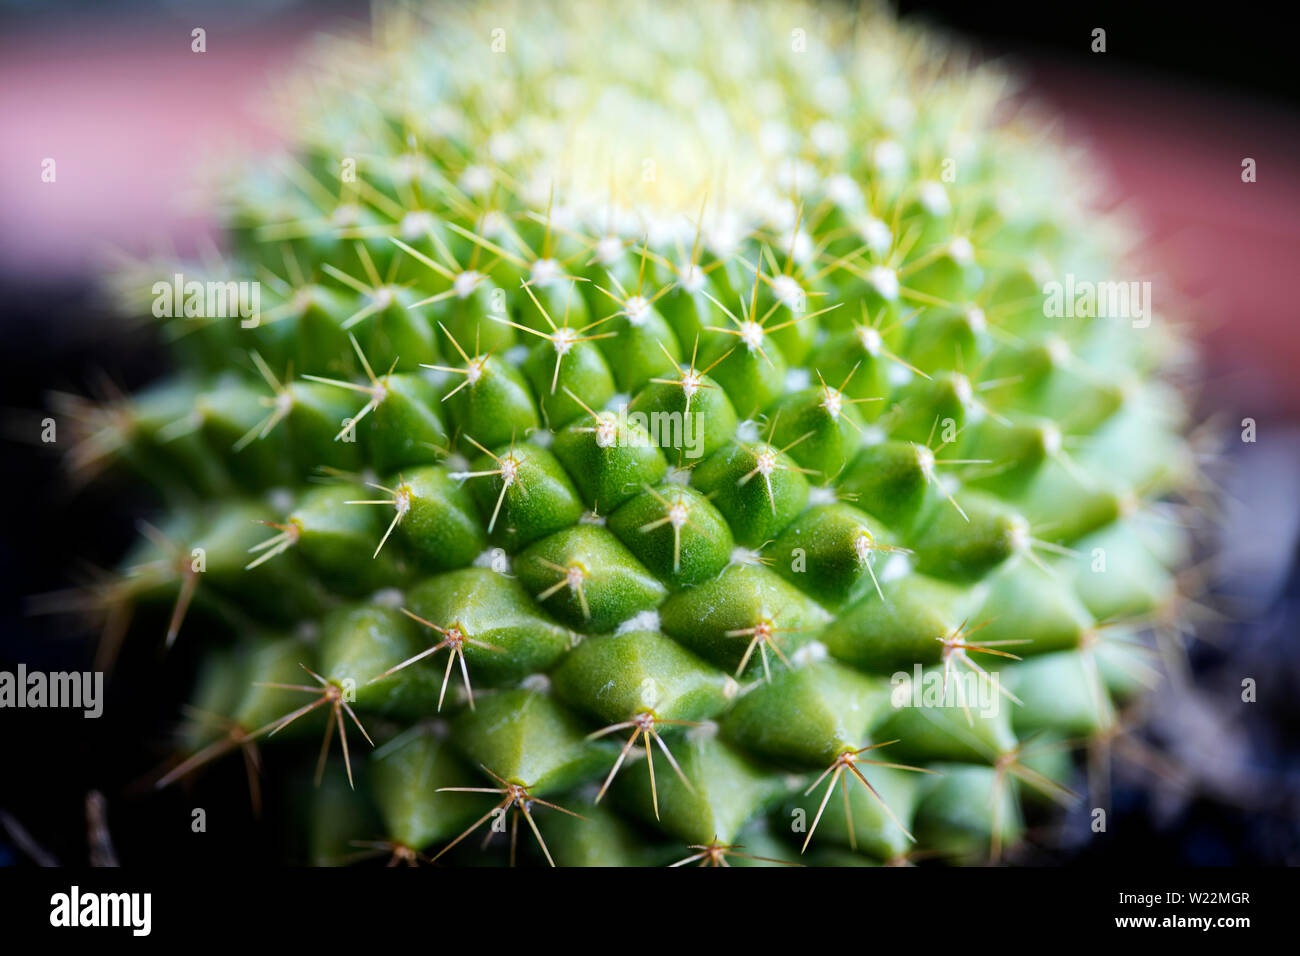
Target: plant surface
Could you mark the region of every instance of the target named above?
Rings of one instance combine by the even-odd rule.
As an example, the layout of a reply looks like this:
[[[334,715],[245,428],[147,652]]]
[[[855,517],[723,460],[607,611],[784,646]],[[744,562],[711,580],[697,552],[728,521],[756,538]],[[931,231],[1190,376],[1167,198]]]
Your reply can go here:
[[[201,643],[204,658],[171,784],[228,754],[298,766],[306,786],[269,804],[306,824],[301,859],[327,864],[369,852],[387,860],[580,864],[985,861],[1017,842],[1034,804],[1072,801],[1072,752],[1103,750],[1152,673],[1146,633],[1175,606],[1184,535],[1160,510],[1191,474],[1182,400],[1169,381],[1183,349],[1160,316],[1108,313],[1095,290],[1134,277],[1131,234],[1096,208],[1088,170],[1011,98],[1006,77],[872,11],[832,16],[798,4],[527,5],[486,11],[388,9],[367,38],[323,41],[290,94],[291,152],[255,163],[226,194],[227,249],[220,259],[124,269],[119,285],[174,340],[179,372],[135,396],[73,408],[82,429],[75,467],[127,466],[159,491],[165,510],[99,597],[115,644],[134,608],[130,639]]]

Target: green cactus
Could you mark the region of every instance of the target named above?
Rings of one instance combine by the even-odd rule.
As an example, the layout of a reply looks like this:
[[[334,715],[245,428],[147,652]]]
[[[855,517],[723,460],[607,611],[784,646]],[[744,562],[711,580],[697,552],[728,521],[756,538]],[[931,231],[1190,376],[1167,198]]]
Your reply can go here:
[[[304,859],[326,864],[366,850],[392,858],[587,864],[979,861],[1015,842],[1040,798],[1069,800],[1070,750],[1110,736],[1149,668],[1134,640],[1172,601],[1185,542],[1176,526],[1147,519],[1191,474],[1182,400],[1168,382],[1183,349],[1166,324],[1110,315],[1053,317],[1046,282],[1130,280],[1123,224],[1090,208],[1090,177],[1031,113],[1007,112],[1006,78],[871,10],[840,16],[793,4],[660,3],[618,10],[530,3],[492,13],[381,11],[372,40],[325,41],[293,110],[293,153],[239,176],[228,197],[228,257],[222,267],[145,263],[118,278],[138,308],[157,277],[254,282],[215,316],[198,304],[163,317],[181,372],[140,394],[80,414],[79,468],[120,461],[159,491],[169,514],[100,597],[108,610],[137,609],[134,639],[193,642],[206,648],[185,753],[161,784],[252,744],[317,779],[292,795]],[[510,831],[483,851],[470,833]]]

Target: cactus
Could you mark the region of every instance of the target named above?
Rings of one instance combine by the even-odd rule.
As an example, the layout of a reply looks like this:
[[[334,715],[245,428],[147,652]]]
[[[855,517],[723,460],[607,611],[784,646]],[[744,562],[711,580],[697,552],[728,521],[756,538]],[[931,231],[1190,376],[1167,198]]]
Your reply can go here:
[[[115,621],[134,608],[131,637],[203,648],[181,755],[158,782],[169,785],[240,749],[300,770],[303,787],[269,796],[304,827],[299,859],[610,864],[887,863],[935,856],[958,863],[997,859],[1048,804],[1074,799],[1072,752],[1110,739],[1149,676],[1147,625],[1170,608],[1185,544],[1177,527],[1151,518],[1191,473],[1182,399],[1170,382],[1184,351],[1168,325],[1074,308],[1053,316],[1049,283],[1131,278],[1125,223],[1095,209],[1091,176],[1030,110],[1009,107],[1007,77],[879,13],[831,14],[792,4],[661,3],[619,10],[526,3],[502,13],[381,10],[372,38],[324,40],[291,104],[292,152],[237,176],[227,195],[228,248],[221,263],[138,264],[116,277],[134,308],[159,312],[181,370],[162,383],[99,407],[77,402],[79,469],[120,463],[157,489],[166,514],[96,597]],[[228,290],[226,309],[207,310],[191,280]]]

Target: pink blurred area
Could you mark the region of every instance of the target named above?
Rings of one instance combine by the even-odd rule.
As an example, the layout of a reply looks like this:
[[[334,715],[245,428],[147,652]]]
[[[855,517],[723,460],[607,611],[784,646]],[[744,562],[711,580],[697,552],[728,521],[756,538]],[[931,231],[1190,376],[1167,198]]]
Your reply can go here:
[[[1149,236],[1149,250],[1157,260],[1203,342],[1211,389],[1229,390],[1237,405],[1300,415],[1300,289],[1300,119],[1292,112],[1260,102],[1144,77],[1038,63],[1029,65],[1030,91],[1060,111],[1068,136],[1090,147],[1124,203],[1132,206]],[[1257,182],[1242,182],[1242,161],[1247,157],[1256,160]],[[1161,283],[1152,287],[1156,308],[1162,308]]]
[[[356,22],[300,16],[233,27],[217,22],[223,18],[198,16],[193,24],[176,20],[161,29],[137,18],[122,26],[100,21],[89,26],[66,18],[49,28],[0,35],[0,127],[4,132],[0,163],[0,274],[60,276],[83,273],[99,252],[113,245],[139,252],[172,244],[191,251],[199,235],[213,233],[212,213],[196,190],[197,170],[247,151],[276,146],[282,134],[269,123],[261,100],[270,83],[291,67],[297,52],[318,30],[355,28]],[[206,29],[206,53],[192,52],[190,30],[197,25]],[[42,182],[42,162],[48,157],[56,160],[56,182]]]
[[[9,34],[0,39],[0,191],[0,275],[55,278],[84,274],[106,243],[140,251],[172,243],[184,251],[215,228],[199,197],[191,209],[177,199],[193,193],[195,169],[230,150],[273,147],[281,138],[259,112],[260,95],[317,29],[354,29],[358,23],[323,16],[300,16],[244,28],[207,24],[207,53],[191,53],[189,26],[77,29]],[[1150,250],[1188,302],[1178,311],[1194,323],[1205,344],[1210,387],[1230,393],[1234,405],[1300,417],[1300,333],[1296,289],[1300,260],[1300,126],[1292,113],[1165,80],[1024,60],[1031,92],[1060,112],[1067,135],[1087,145],[1150,232]],[[1241,164],[1245,156],[1257,160],[1258,182],[1242,183]],[[41,162],[47,156],[57,160],[57,183],[41,182]],[[1160,285],[1154,286],[1157,310],[1163,304]]]

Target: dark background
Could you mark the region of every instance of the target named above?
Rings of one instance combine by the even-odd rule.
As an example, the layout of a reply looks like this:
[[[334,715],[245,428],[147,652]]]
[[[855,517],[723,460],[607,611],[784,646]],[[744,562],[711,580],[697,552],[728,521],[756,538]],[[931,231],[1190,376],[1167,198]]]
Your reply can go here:
[[[1300,390],[1293,379],[1300,355],[1294,264],[1300,260],[1300,97],[1289,30],[1261,8],[1220,9],[1131,4],[1017,5],[901,3],[899,9],[968,39],[990,57],[1010,56],[1031,91],[1060,114],[1068,136],[1091,147],[1122,200],[1134,206],[1181,289],[1207,357],[1202,416],[1218,420],[1222,448],[1211,468],[1225,491],[1219,524],[1205,533],[1211,605],[1225,619],[1205,626],[1190,648],[1194,685],[1160,692],[1143,735],[1172,767],[1160,776],[1118,760],[1110,832],[1092,837],[1081,814],[1025,855],[1028,861],[1103,864],[1292,864],[1300,862],[1300,570],[1296,559],[1300,509]],[[0,669],[80,670],[91,667],[88,636],[71,616],[30,617],[28,597],[74,583],[86,565],[112,567],[134,534],[134,520],[150,503],[126,486],[69,487],[55,457],[33,441],[39,409],[52,388],[85,393],[101,371],[128,389],[149,382],[168,366],[165,349],[145,331],[125,333],[104,307],[93,278],[104,242],[141,250],[166,236],[184,250],[213,226],[200,211],[170,204],[210,142],[267,144],[279,135],[256,118],[257,89],[287,66],[304,38],[323,25],[365,22],[364,3],[25,3],[0,0],[0,394],[5,514],[0,556]],[[192,799],[179,787],[154,796],[139,784],[163,759],[193,663],[183,635],[169,658],[139,642],[126,648],[102,718],[93,722],[63,711],[0,711],[0,806],[61,863],[86,861],[84,796],[97,788],[109,798],[109,825],[123,863],[241,864],[278,858],[282,836],[247,816],[242,765],[230,759],[205,774],[203,797],[244,815],[210,819],[207,835],[189,834]],[[45,154],[60,157],[58,197],[38,192],[36,169]],[[31,862],[0,829],[0,864]],[[209,54],[189,57],[189,29],[207,28]],[[1259,442],[1242,444],[1237,424],[1246,415],[1258,421]],[[1259,183],[1239,183],[1243,156],[1259,160]],[[1241,678],[1258,681],[1259,703],[1239,704]],[[1090,54],[1091,30],[1106,28],[1108,53]]]

